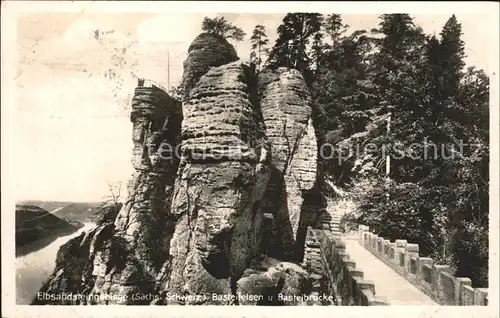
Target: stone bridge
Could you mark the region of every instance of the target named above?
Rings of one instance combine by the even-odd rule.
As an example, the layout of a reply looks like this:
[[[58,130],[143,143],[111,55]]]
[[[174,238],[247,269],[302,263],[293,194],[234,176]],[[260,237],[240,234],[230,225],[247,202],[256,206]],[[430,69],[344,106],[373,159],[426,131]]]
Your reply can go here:
[[[304,265],[312,272],[324,276],[327,281],[328,291],[336,296],[336,305],[348,306],[426,305],[430,306],[445,305],[466,306],[477,305],[486,306],[488,302],[488,290],[484,288],[472,288],[470,278],[452,276],[447,266],[435,263],[431,258],[419,256],[419,246],[402,239],[391,242],[370,232],[367,226],[360,225],[358,231],[350,234],[341,234],[340,227],[340,213],[327,213],[328,217],[323,219],[322,229],[308,228],[305,245]]]

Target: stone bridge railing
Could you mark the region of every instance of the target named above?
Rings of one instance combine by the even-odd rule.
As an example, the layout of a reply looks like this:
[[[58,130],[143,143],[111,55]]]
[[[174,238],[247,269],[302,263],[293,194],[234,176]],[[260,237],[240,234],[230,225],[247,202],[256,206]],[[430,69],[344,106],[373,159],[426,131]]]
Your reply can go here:
[[[137,88],[138,87],[155,87],[160,89],[164,91],[164,92],[168,92],[167,88],[166,88],[163,86],[152,80],[143,78],[138,78]]]
[[[324,275],[328,283],[328,292],[335,296],[337,305],[350,306],[361,306],[390,305],[387,299],[376,296],[374,283],[364,279],[364,272],[356,268],[356,262],[350,258],[346,248],[345,242],[338,237],[334,237],[331,231],[319,229],[313,229],[309,226],[306,237],[304,263],[313,273],[318,273]]]
[[[363,246],[375,256],[438,303],[442,305],[456,305],[460,306],[481,305],[488,305],[488,292],[487,288],[472,288],[470,278],[460,277],[456,277],[450,274],[448,266],[438,264],[431,258],[419,256],[419,245],[409,243],[403,239],[396,240],[392,242],[369,231],[369,227],[360,225],[358,230],[360,242]]]

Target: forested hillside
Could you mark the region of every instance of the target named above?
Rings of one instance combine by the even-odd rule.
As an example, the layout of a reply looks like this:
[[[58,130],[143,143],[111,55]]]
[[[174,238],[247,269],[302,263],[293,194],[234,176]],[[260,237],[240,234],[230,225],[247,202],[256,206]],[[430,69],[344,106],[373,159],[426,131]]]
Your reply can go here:
[[[378,26],[371,30],[354,30],[342,22],[342,16],[335,14],[291,13],[286,15],[278,29],[278,36],[273,46],[269,43],[264,26],[257,25],[251,38],[253,44],[251,57],[258,70],[264,67],[274,68],[284,66],[297,69],[303,74],[313,95],[314,123],[320,144],[318,149],[325,174],[334,183],[325,185],[324,191],[335,198],[341,192],[351,196],[359,204],[353,220],[368,225],[381,235],[393,239],[403,237],[421,246],[421,252],[456,268],[456,275],[471,277],[475,286],[488,286],[488,269],[489,93],[489,80],[484,71],[464,66],[464,43],[461,39],[461,24],[453,14],[438,35],[425,34],[408,14],[385,14],[380,16]]]

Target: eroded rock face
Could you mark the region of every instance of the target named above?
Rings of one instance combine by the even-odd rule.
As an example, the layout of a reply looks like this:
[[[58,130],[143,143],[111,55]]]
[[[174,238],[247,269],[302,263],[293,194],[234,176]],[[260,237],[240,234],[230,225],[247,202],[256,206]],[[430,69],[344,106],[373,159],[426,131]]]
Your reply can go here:
[[[311,97],[302,75],[297,71],[284,68],[280,68],[276,70],[265,70],[259,77],[259,91],[261,110],[266,127],[266,131],[271,147],[271,151],[273,174],[266,197],[275,199],[268,200],[267,205],[274,215],[279,232],[279,236],[283,250],[292,250],[302,247],[307,225],[313,217],[307,213],[313,213],[304,208],[304,198],[312,191],[316,190],[317,162],[317,144],[312,121]]]
[[[176,226],[170,249],[171,263],[171,273],[164,289],[177,294],[198,295],[206,293],[232,294],[231,285],[234,278],[241,276],[253,256],[259,252],[260,246],[262,214],[260,204],[269,176],[269,171],[265,157],[265,147],[266,141],[257,106],[252,101],[255,88],[249,66],[238,62],[234,62],[213,69],[203,76],[190,93],[189,98],[183,105],[184,117],[182,128],[182,156],[172,209],[177,218]],[[200,303],[188,300],[184,303]],[[202,300],[204,304],[212,300]]]
[[[278,292],[289,295],[310,293],[309,276],[300,265],[289,262],[301,246],[301,231],[307,227],[314,212],[311,202],[317,201],[316,159],[317,147],[311,120],[311,99],[303,78],[298,71],[283,69],[263,72],[258,78],[252,67],[239,61],[233,48],[224,38],[202,33],[193,41],[184,65],[182,106],[157,87],[137,87],[132,103],[134,177],[129,186],[129,196],[115,219],[106,217],[96,229],[70,241],[62,247],[54,273],[42,290],[51,293],[71,292],[91,295],[88,301],[47,301],[39,303],[64,304],[233,304],[234,300],[212,298],[212,294],[233,295],[239,293],[272,294]],[[137,293],[151,297],[139,299],[130,296]],[[279,304],[274,301],[261,303],[248,302],[252,304]],[[276,257],[261,260],[260,254]],[[98,295],[115,295],[112,299]]]
[[[60,295],[66,293],[73,293],[81,295],[89,295],[94,287],[95,281],[95,277],[92,273],[94,269],[93,264],[96,255],[95,251],[99,250],[106,241],[109,240],[113,233],[113,223],[105,223],[90,231],[70,240],[61,246],[57,254],[55,268],[54,272],[48,281],[42,287],[40,292],[45,294]],[[80,304],[92,304],[91,300],[86,298],[78,299],[53,299],[40,298],[35,295],[32,305],[57,304],[67,305]]]
[[[164,151],[158,151],[162,145],[173,149],[180,140],[180,128],[182,117],[180,102],[173,100],[163,90],[153,87],[137,87],[132,102],[131,120],[133,124],[133,165],[136,171],[129,186],[129,197],[115,219],[106,219],[96,229],[86,233],[85,236],[73,239],[60,252],[65,260],[56,265],[56,270],[43,289],[49,293],[78,292],[89,297],[84,303],[111,304],[115,303],[126,304],[149,303],[149,300],[133,300],[130,296],[135,293],[150,294],[154,292],[156,275],[166,258],[173,229],[170,216],[170,207],[173,194],[173,187],[179,160],[175,155]],[[99,296],[101,295],[115,295],[112,299]],[[83,303],[81,300],[72,300],[72,303]],[[41,303],[61,303],[49,301]]]
[[[187,97],[191,89],[195,87],[199,79],[209,71],[211,67],[217,67],[237,60],[238,58],[233,46],[228,43],[226,39],[212,34],[203,33],[196,37],[193,41],[188,49],[188,54],[187,58],[184,62],[184,71],[181,85],[183,93],[183,100]]]
[[[161,89],[154,87],[137,87],[132,103],[131,120],[133,124],[133,135],[134,149],[132,161],[136,170],[129,188],[129,197],[114,223],[116,234],[124,240],[126,246],[140,266],[140,275],[146,277],[153,287],[158,270],[168,255],[168,248],[172,230],[170,211],[174,182],[179,160],[174,151],[177,144],[180,140],[180,129],[182,118],[181,104],[171,98]]]
[[[310,294],[312,290],[312,281],[306,271],[300,266],[296,264],[287,262],[283,262],[276,259],[265,257],[266,258],[254,262],[251,267],[247,269],[237,283],[237,294],[241,295],[239,305],[298,305],[302,304],[300,298],[295,296],[301,296]],[[290,301],[284,301],[279,298],[290,299]],[[280,294],[286,297],[277,297]],[[252,296],[260,296],[258,297],[250,297]]]

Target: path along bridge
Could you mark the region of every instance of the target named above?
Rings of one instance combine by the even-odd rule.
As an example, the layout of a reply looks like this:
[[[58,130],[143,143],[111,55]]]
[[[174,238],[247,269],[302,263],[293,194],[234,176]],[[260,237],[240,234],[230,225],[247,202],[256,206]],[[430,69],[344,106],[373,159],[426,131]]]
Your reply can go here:
[[[403,239],[391,242],[370,232],[368,227],[360,225],[358,231],[347,234],[340,233],[340,221],[342,213],[339,209],[331,209],[326,211],[322,221],[322,229],[316,229],[308,228],[306,240],[304,263],[314,272],[324,275],[329,283],[329,289],[337,296],[337,305],[426,305],[430,306],[443,305],[488,305],[488,288],[472,288],[470,278],[453,276],[446,265],[436,264],[431,258],[419,256],[418,244],[412,244]]]

